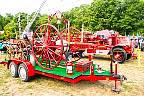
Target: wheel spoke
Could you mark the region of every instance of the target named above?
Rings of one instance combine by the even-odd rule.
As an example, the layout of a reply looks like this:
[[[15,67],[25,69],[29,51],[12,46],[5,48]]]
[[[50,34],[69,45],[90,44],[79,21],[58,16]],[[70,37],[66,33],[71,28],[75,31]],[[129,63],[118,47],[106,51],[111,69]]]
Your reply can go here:
[[[41,61],[38,62],[42,63],[44,61],[44,57],[45,57],[43,53],[45,52],[43,50],[40,56],[39,54],[39,56],[38,60],[40,57],[41,56]]]
[[[49,48],[56,48],[57,49],[62,48],[62,45],[53,45],[55,46],[51,45],[53,46],[49,46]]]
[[[62,56],[58,54],[49,48],[48,49],[48,50],[60,57]]]
[[[32,46],[35,48],[40,48],[38,47],[42,48],[46,46],[44,46]]]
[[[51,62],[49,53],[47,53],[47,55],[49,59],[47,60],[46,61],[46,67],[48,63],[49,65],[49,69],[51,66]]]
[[[54,62],[57,62],[51,53],[53,52],[48,51],[47,55],[49,53],[52,58],[53,61],[54,59]]]
[[[43,49],[42,52],[39,54],[37,55],[36,53],[35,55],[38,59],[38,63],[39,61],[39,60],[42,55],[44,51]]]

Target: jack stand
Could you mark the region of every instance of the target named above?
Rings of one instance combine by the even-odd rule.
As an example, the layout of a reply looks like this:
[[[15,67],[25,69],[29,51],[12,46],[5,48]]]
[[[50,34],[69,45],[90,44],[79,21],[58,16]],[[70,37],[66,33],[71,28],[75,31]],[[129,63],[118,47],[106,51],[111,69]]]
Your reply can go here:
[[[114,85],[116,86],[112,87],[112,91],[118,93],[119,94],[121,90],[122,89],[118,88],[118,82],[119,81],[115,80],[115,84]]]
[[[120,81],[119,82],[117,81],[119,80],[115,80],[115,84],[113,85],[115,85],[112,89],[112,91],[118,93],[119,94],[121,90],[122,89],[118,88],[118,84]],[[115,74],[117,77],[117,62],[115,62]],[[121,85],[119,84],[119,86]]]

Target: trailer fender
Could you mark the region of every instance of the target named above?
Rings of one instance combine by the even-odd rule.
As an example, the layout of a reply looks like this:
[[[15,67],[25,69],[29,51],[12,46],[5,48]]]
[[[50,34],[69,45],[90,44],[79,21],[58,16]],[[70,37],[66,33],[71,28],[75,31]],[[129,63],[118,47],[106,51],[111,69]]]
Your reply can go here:
[[[16,60],[9,60],[7,66],[8,70],[9,68],[10,61],[11,63],[12,61],[19,66],[21,63],[24,63],[26,66],[28,70],[28,76],[34,76],[35,75],[35,71],[33,66],[29,61],[25,60],[20,60],[22,61]]]
[[[113,47],[112,47],[108,54],[108,55],[112,54],[113,50],[113,49],[118,48],[123,48],[124,50],[123,46],[115,46]]]
[[[28,73],[28,76],[34,76],[35,74],[34,68],[30,62],[23,62],[26,66],[28,70],[27,69]]]
[[[9,60],[7,65],[7,69],[9,69],[10,62],[14,62],[15,64],[19,66],[19,64],[23,62],[23,60],[19,61],[21,60],[12,59],[10,60]]]
[[[111,51],[115,48],[123,48],[124,50],[123,46],[114,46]]]

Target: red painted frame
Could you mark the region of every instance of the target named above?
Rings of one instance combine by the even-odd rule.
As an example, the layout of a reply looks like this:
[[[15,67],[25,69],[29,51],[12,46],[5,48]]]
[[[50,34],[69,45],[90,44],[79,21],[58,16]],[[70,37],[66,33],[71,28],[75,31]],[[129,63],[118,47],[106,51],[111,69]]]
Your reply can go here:
[[[47,73],[46,73],[39,71],[35,71],[36,74],[38,74],[53,78],[64,81],[71,83],[77,83],[82,80],[91,81],[92,82],[96,82],[98,80],[113,80],[120,81],[116,78],[111,76],[103,76],[89,75],[90,76],[82,75],[77,77],[73,79],[65,77],[60,76]]]
[[[0,62],[2,64],[6,65],[7,64],[8,69],[9,67],[9,63],[12,61],[17,65],[21,65],[19,64],[24,63],[26,66],[28,70],[28,76],[35,76],[33,75],[38,74],[53,78],[60,80],[61,80],[72,83],[76,83],[82,80],[84,80],[94,82],[98,80],[115,80],[119,81],[120,80],[115,77],[111,76],[103,76],[89,75],[82,75],[77,77],[73,79],[61,76],[56,75],[43,72],[35,70],[32,64],[27,60],[12,59],[12,60],[11,60],[8,62]],[[117,72],[117,68],[115,71]],[[111,67],[110,70],[112,71]]]

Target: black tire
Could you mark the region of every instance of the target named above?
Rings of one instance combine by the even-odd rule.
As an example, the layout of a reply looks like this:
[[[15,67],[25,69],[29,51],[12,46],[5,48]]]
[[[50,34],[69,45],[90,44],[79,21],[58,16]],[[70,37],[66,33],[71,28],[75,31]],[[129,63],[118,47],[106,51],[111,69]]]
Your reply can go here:
[[[116,49],[115,47],[112,51],[112,58],[114,62],[123,63],[126,59],[126,53],[124,49],[122,48],[117,47]],[[119,55],[117,59],[116,56],[116,55]]]
[[[127,59],[125,60],[129,60],[132,56],[132,54],[127,54]]]
[[[9,67],[11,75],[11,76],[15,78],[18,77],[18,64],[17,66],[14,62],[10,62]]]
[[[30,77],[28,75],[28,69],[24,63],[22,63],[19,65],[18,72],[19,76],[22,81],[26,82],[30,80]]]

